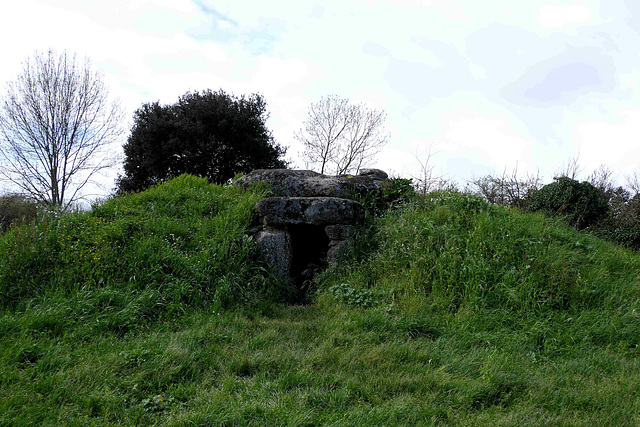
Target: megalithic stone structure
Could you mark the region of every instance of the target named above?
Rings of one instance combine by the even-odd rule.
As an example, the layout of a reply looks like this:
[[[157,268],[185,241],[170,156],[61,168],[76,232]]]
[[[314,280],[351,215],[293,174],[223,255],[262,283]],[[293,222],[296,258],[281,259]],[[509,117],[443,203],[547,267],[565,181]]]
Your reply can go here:
[[[347,197],[363,196],[391,185],[386,173],[377,169],[363,169],[358,175],[326,176],[312,171],[304,170],[271,169],[254,171],[238,179],[234,185],[246,187],[259,182],[264,182],[271,187],[274,196],[262,200],[256,204],[255,210],[257,223],[260,228],[255,237],[265,260],[277,276],[296,280],[306,269],[338,265],[341,256],[347,252],[352,244],[357,226],[363,224],[365,215],[364,208],[360,203]]]

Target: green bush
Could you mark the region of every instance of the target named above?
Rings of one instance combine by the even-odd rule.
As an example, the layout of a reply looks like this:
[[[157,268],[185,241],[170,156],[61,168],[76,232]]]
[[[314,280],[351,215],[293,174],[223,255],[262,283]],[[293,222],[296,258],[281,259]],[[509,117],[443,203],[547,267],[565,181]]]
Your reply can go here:
[[[374,191],[370,191],[364,196],[359,195],[354,198],[363,204],[369,217],[375,217],[383,215],[391,208],[400,206],[410,199],[415,194],[412,179],[398,178],[393,178],[389,180],[390,184],[382,187]]]
[[[27,223],[31,222],[36,218],[38,211],[37,203],[33,200],[23,195],[15,194],[10,194],[0,197],[0,229],[2,232],[6,232],[12,224]]]
[[[529,200],[529,209],[533,212],[542,212],[550,216],[560,216],[565,218],[569,224],[578,229],[582,229],[596,225],[606,217],[608,209],[607,203],[599,196],[596,188],[586,181],[581,183],[568,177],[560,177],[555,179],[553,183],[546,185],[539,190],[532,193]]]
[[[161,105],[157,102],[143,104],[134,114],[134,124],[128,139],[123,148],[125,156],[123,167],[125,173],[117,179],[117,189],[119,193],[140,191],[160,182],[176,177],[184,173],[208,178],[211,183],[226,183],[239,173],[247,173],[255,169],[287,167],[283,157],[287,149],[276,143],[266,124],[268,113],[265,99],[259,94],[237,97],[221,90],[217,92],[207,90],[183,94],[175,104]]]
[[[640,194],[637,194],[631,198],[627,196],[618,200],[613,204],[608,217],[596,231],[597,235],[621,245],[636,250],[640,249]]]

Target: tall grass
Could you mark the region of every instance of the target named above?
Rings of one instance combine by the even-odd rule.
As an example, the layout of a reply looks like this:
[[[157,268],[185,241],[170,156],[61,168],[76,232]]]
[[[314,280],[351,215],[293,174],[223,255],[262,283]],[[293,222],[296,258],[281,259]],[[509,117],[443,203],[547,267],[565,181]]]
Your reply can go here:
[[[29,305],[43,303],[54,295],[63,296],[71,301],[63,319],[89,315],[108,316],[106,328],[125,331],[132,326],[163,315],[177,314],[185,310],[212,305],[224,307],[269,299],[268,292],[279,287],[278,282],[260,267],[251,238],[244,234],[252,219],[253,206],[264,195],[264,190],[245,191],[233,188],[210,185],[203,179],[184,175],[144,192],[112,199],[94,207],[91,212],[64,215],[10,231],[0,241],[0,302],[2,306],[23,310]]]
[[[353,257],[351,264],[323,274],[321,287],[339,299],[360,306],[381,306],[398,313],[428,313],[477,328],[493,328],[494,323],[516,328],[536,325],[547,331],[560,328],[552,343],[545,342],[546,349],[569,350],[582,343],[621,347],[635,355],[640,349],[640,263],[639,255],[587,234],[575,231],[559,221],[488,204],[475,196],[453,193],[434,193],[425,204],[415,204],[381,218],[376,234],[370,237],[375,243],[375,249]],[[537,331],[529,337],[533,346],[540,336]]]
[[[371,220],[342,266],[316,276],[318,291],[313,304],[302,306],[273,303],[286,298],[286,286],[267,273],[258,263],[252,242],[244,235],[254,204],[265,193],[210,186],[205,181],[185,176],[145,192],[107,201],[89,213],[66,216],[33,226],[15,228],[0,240],[0,425],[166,425],[170,426],[463,425],[637,425],[640,421],[640,256],[549,219],[489,205],[476,197],[452,193],[437,193]]]
[[[599,308],[622,302],[630,295],[637,296],[637,276],[631,284],[627,280],[640,267],[637,255],[585,233],[580,233],[541,215],[524,214],[517,211],[491,205],[474,196],[454,193],[436,193],[423,205],[412,205],[381,218],[376,236],[377,250],[358,263],[358,268],[349,267],[334,271],[332,276],[364,288],[373,286],[390,290],[397,294],[418,292],[424,304],[455,311],[463,307],[475,310],[498,308],[518,314],[537,314],[555,310]]]

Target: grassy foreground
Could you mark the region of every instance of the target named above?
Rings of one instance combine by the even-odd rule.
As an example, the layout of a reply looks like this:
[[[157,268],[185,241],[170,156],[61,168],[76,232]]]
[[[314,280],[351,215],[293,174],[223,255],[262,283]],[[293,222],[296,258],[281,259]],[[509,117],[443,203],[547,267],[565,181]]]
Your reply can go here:
[[[0,239],[0,425],[151,425],[302,426],[325,425],[636,425],[640,424],[640,255],[543,218],[491,206],[472,196],[442,193],[379,218],[360,234],[358,246],[342,268],[327,271],[316,278],[319,289],[313,305],[285,305],[295,294],[261,267],[251,240],[245,234],[254,204],[265,193],[207,185],[205,181],[184,176],[146,192],[107,201],[89,213],[72,215],[12,230]]]

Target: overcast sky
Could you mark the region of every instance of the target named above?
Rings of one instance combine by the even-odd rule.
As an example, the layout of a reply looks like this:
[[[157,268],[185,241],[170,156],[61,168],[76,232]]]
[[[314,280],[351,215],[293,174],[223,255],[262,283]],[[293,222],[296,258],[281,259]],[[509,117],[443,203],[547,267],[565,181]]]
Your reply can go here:
[[[366,1],[344,0],[307,1],[133,0],[22,0],[3,3],[0,25],[2,57],[0,83],[16,78],[23,60],[37,49],[65,49],[89,56],[103,72],[112,94],[123,100],[130,122],[134,110],[146,102],[174,103],[186,91],[223,89],[237,95],[259,92],[265,96],[271,116],[268,124],[279,144],[289,147],[287,157],[299,168],[305,167],[298,154],[302,149],[292,136],[306,118],[308,106],[328,94],[336,94],[386,111],[391,140],[374,165],[397,176],[408,177],[419,174],[416,155],[424,161],[428,150],[437,173],[459,181],[516,168],[522,174],[539,170],[547,182],[576,155],[586,175],[604,163],[622,177],[640,167],[640,0],[426,0]]]

